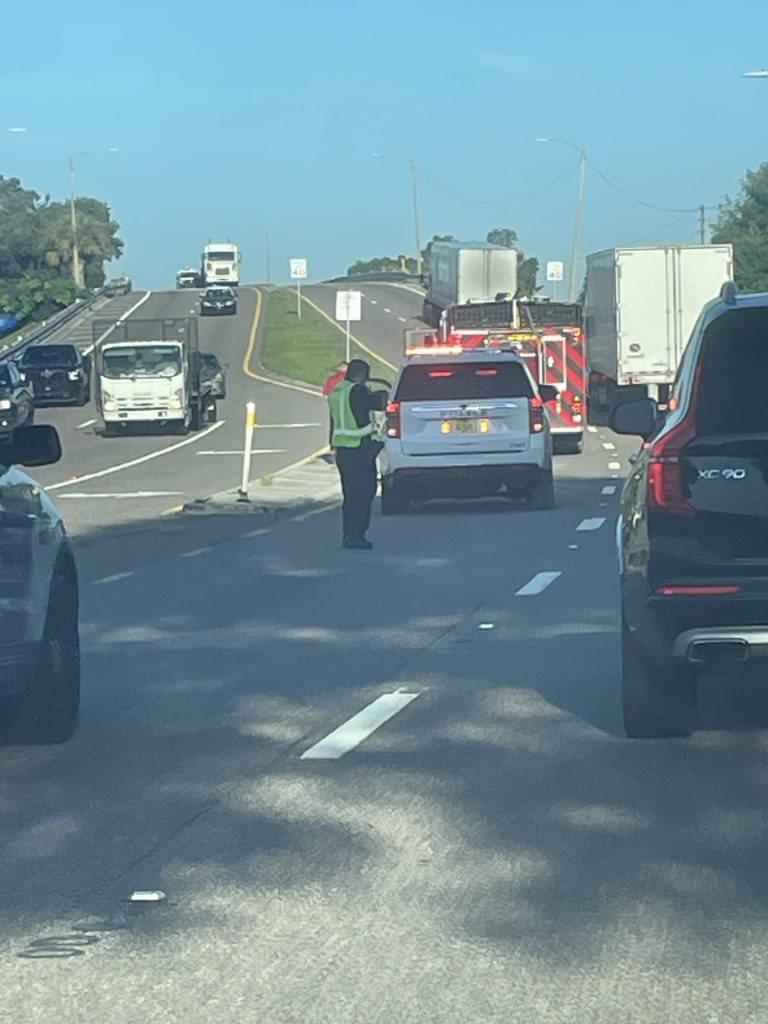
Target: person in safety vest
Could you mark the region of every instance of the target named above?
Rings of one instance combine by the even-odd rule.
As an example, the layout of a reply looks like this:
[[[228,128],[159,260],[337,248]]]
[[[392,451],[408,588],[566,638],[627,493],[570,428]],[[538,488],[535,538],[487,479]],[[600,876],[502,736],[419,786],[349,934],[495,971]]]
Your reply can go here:
[[[365,537],[370,524],[371,508],[377,486],[376,458],[382,447],[374,412],[385,410],[387,397],[385,391],[371,392],[367,385],[370,374],[369,364],[363,360],[353,359],[349,364],[344,380],[336,386],[329,396],[332,424],[332,445],[336,452],[336,463],[340,474],[343,496],[342,516],[343,522],[343,548],[369,550],[374,545]]]

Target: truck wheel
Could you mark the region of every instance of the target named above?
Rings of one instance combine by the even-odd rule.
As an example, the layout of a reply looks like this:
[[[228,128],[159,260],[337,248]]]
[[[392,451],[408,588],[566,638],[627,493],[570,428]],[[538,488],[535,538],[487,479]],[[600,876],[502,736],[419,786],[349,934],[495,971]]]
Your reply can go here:
[[[381,511],[384,516],[404,515],[408,510],[410,503],[410,499],[402,487],[396,489],[383,478],[381,485]]]
[[[101,429],[101,436],[106,438],[110,438],[116,436],[117,432],[117,425],[113,423],[104,423]]]
[[[9,702],[10,738],[12,742],[26,744],[60,744],[71,738],[77,728],[80,698],[80,648],[79,643],[77,585],[73,573],[61,569],[52,584],[44,631],[31,685],[26,692],[12,698]]]
[[[629,738],[664,738],[689,736],[693,730],[697,691],[695,671],[689,665],[676,666],[669,661],[662,664],[651,660],[632,637],[624,615],[622,615],[622,697],[624,729]]]
[[[533,485],[528,494],[528,507],[532,510],[552,510],[555,506],[555,499],[553,474],[551,468],[548,470],[542,470],[538,471],[537,476]]]

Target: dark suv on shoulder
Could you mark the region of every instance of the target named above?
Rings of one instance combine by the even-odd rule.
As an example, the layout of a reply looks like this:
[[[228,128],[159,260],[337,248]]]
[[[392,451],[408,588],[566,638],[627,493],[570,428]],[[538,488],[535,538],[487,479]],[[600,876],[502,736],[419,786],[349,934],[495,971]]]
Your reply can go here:
[[[618,537],[622,601],[623,708],[626,733],[634,737],[688,736],[694,727],[698,676],[703,672],[746,677],[756,668],[768,673],[768,294],[737,295],[731,283],[702,311],[683,356],[665,417],[650,399],[617,407],[611,419],[615,432],[639,435],[645,441],[623,492]]]
[[[36,405],[72,404],[83,406],[90,400],[90,357],[83,355],[76,344],[69,342],[33,344],[29,346],[17,362],[20,371],[32,386]]]

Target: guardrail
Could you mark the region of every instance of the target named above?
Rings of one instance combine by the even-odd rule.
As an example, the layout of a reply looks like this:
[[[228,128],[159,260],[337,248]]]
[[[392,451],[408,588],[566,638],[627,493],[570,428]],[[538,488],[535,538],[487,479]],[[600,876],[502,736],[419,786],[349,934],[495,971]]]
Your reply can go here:
[[[93,307],[95,301],[103,295],[103,288],[87,299],[79,299],[71,305],[61,310],[31,330],[29,334],[18,336],[14,342],[4,347],[0,346],[0,358],[11,358],[22,351],[29,345],[35,342],[44,340],[60,327],[72,320],[81,313]]]

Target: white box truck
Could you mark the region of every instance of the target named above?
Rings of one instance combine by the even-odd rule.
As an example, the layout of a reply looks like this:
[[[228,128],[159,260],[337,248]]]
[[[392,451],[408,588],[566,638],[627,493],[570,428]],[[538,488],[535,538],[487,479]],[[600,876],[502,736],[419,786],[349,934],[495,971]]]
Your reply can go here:
[[[427,290],[423,306],[423,319],[432,326],[438,326],[443,312],[450,307],[470,303],[491,302],[500,298],[514,298],[517,290],[518,250],[481,242],[433,242],[431,251]]]
[[[589,410],[601,423],[615,406],[651,393],[662,404],[666,403],[685,346],[704,304],[718,295],[723,284],[733,278],[733,254],[731,245],[670,245],[615,248],[587,255],[585,322],[589,385]]]

